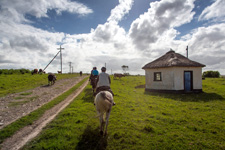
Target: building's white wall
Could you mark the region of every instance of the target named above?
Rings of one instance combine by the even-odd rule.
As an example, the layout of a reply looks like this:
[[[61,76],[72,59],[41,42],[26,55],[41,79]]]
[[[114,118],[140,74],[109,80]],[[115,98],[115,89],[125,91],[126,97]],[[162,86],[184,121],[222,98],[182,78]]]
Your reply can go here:
[[[168,68],[149,69],[147,69],[145,70],[146,80],[146,89],[165,90],[184,90],[184,71],[192,71],[193,73],[193,89],[202,89],[202,68],[200,67],[170,67]],[[162,77],[162,81],[154,81],[154,72],[161,72]]]
[[[173,67],[173,70],[175,75],[174,80],[175,88],[173,89],[178,90],[184,90],[184,71],[185,69],[181,67]]]
[[[202,68],[200,67],[197,67],[193,68],[193,89],[202,89]]]
[[[170,70],[172,69],[170,68],[160,68],[158,69],[146,69],[146,88],[149,89],[154,89],[159,90],[163,89],[168,90],[174,90],[174,72]],[[154,72],[161,72],[162,77],[162,81],[154,81]]]

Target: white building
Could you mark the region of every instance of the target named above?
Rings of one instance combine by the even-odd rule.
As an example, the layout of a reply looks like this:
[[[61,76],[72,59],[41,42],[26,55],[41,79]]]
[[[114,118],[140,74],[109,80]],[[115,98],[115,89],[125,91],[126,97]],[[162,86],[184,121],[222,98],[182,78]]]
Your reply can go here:
[[[168,92],[172,91],[179,92],[201,92],[202,90],[202,67],[205,67],[205,65],[199,63],[191,60],[182,55],[178,54],[171,50],[164,55],[157,59],[145,65],[142,69],[145,69],[146,85],[145,90],[150,91],[159,91]]]

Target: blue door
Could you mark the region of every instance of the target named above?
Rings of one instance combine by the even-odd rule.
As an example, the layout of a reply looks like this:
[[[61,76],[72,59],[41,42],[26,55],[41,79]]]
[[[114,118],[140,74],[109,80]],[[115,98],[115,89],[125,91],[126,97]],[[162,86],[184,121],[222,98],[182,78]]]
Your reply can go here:
[[[187,92],[192,90],[192,72],[190,71],[185,71],[184,74],[184,90],[187,91]]]

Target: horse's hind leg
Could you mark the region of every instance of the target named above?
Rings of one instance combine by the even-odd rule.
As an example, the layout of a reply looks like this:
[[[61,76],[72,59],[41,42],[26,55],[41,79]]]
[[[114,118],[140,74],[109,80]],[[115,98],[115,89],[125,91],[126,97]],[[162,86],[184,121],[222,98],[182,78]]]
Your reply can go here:
[[[106,112],[106,117],[105,121],[106,119],[105,128],[105,133],[103,134],[107,135],[108,133],[107,132],[107,128],[110,115],[111,110],[110,108],[108,112]]]
[[[103,127],[104,123],[103,119],[103,115],[99,113],[101,115],[99,116],[100,122],[100,134],[103,135]]]
[[[92,85],[93,94],[95,97],[95,87],[96,86]]]

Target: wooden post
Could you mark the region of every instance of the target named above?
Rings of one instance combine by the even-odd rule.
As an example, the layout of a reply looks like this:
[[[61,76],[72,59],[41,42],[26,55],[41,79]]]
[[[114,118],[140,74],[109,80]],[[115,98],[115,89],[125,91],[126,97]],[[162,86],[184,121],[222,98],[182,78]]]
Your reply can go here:
[[[72,62],[69,62],[70,72],[71,74],[71,66]]]
[[[61,74],[62,72],[62,49],[65,49],[61,47],[61,46],[60,44],[60,48],[56,48],[60,50],[60,58],[61,70]]]
[[[188,47],[187,45],[186,51],[187,59],[188,57]]]

